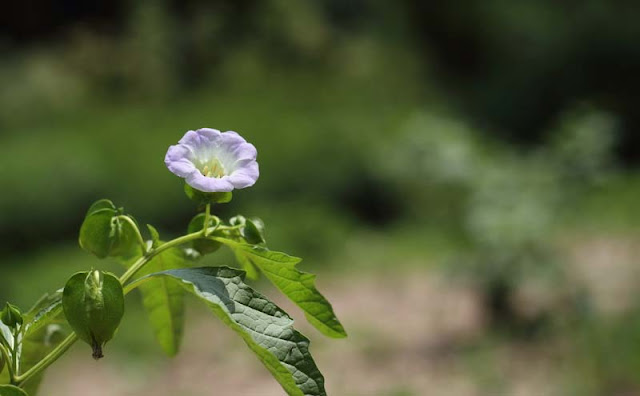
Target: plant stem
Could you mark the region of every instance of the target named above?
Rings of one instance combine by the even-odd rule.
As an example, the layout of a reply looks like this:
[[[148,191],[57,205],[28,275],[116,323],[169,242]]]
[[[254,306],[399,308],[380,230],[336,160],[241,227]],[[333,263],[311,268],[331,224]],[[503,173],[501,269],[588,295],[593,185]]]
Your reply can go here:
[[[207,237],[208,230],[209,226],[209,223],[211,219],[211,204],[207,202],[205,210],[205,218],[203,224],[203,230],[202,232],[205,237]]]
[[[123,289],[123,293],[125,296],[139,286],[147,280],[150,279],[147,277],[141,277],[127,284]]]
[[[15,384],[20,385],[24,383],[31,378],[50,365],[69,349],[75,342],[78,338],[76,334],[72,333],[59,344],[48,355],[27,371],[23,374],[15,377]]]
[[[133,264],[120,278],[121,283],[123,284],[130,280],[135,274],[138,271],[149,261],[154,257],[166,250],[180,245],[202,237],[202,231],[196,232],[179,237],[163,244],[154,249],[150,250]]]
[[[15,329],[13,333],[14,341],[14,345],[12,353],[14,374],[17,375],[20,371],[19,353],[21,349],[20,345],[22,338],[20,334],[20,330],[23,326],[21,324],[20,327]]]
[[[35,365],[21,375],[16,376],[14,372],[10,360],[8,360],[8,365],[13,384],[20,385],[24,383],[31,378],[49,366],[70,348],[78,338],[76,334],[72,333],[58,345],[51,352]],[[121,283],[124,284],[132,278],[135,274],[140,269],[155,256],[166,250],[202,237],[205,231],[203,230],[179,237],[150,250],[134,263],[120,278]],[[125,287],[126,293],[129,292],[140,284],[135,281]],[[0,352],[6,355],[5,361],[8,359],[8,353],[4,347],[0,344]]]
[[[8,352],[4,345],[0,344],[0,353],[5,362],[5,365],[6,363],[9,374],[11,383],[15,383],[15,373],[13,364]]]

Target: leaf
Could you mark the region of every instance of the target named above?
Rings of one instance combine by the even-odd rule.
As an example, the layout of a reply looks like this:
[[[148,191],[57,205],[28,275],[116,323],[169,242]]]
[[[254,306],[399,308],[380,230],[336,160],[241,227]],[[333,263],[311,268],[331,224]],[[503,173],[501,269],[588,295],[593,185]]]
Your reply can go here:
[[[14,336],[11,329],[0,320],[0,344],[5,347],[6,351],[12,351],[16,343]],[[9,378],[7,370],[3,371],[6,362],[4,360],[2,353],[0,353],[0,384],[9,382]]]
[[[122,285],[115,275],[94,270],[89,272],[80,272],[73,275],[67,282],[63,291],[62,304],[66,319],[79,338],[92,346],[94,359],[102,358],[102,348],[114,335],[124,314],[124,297]]]
[[[24,315],[23,333],[17,346],[20,359],[20,371],[25,372],[36,364],[58,344],[66,335],[63,326],[66,322],[62,314],[61,297],[61,290],[51,294],[46,294],[35,303]],[[29,394],[35,395],[41,379],[41,374],[32,378],[24,385]],[[0,323],[0,333],[5,337],[10,337],[12,346],[14,342],[7,326]],[[0,370],[0,384],[9,382],[8,372]]]
[[[21,348],[21,371],[24,372],[31,368],[41,360],[59,344],[70,332],[69,328],[56,323],[40,327],[37,331],[30,331],[29,335],[23,338]],[[36,376],[31,378],[24,386],[25,390],[32,395],[36,394],[42,378],[43,371]]]
[[[1,321],[0,322],[0,342],[7,346],[11,349],[13,349],[15,343],[13,334],[11,328],[10,328]]]
[[[0,396],[28,396],[28,394],[23,390],[19,388],[12,385],[0,385]]]
[[[335,314],[331,305],[315,286],[316,275],[300,271],[295,266],[302,260],[279,252],[271,251],[263,247],[236,242],[225,238],[214,237],[214,239],[229,246],[235,253],[259,268],[276,287],[303,310],[308,321],[321,332],[327,336],[335,338],[342,338],[347,336],[346,332]]]
[[[144,283],[139,287],[141,291],[144,305],[157,340],[166,354],[170,356],[176,355],[181,343],[184,325],[184,289],[167,279],[161,279],[157,282],[151,283]],[[141,276],[170,269],[186,267],[187,262],[184,251],[178,248],[173,248],[165,251],[152,258],[137,274]]]
[[[290,396],[326,396],[323,378],[308,350],[309,340],[293,328],[293,320],[281,309],[244,283],[244,271],[223,267],[201,267],[195,268],[170,270],[149,275],[151,277],[165,277],[179,281],[179,284],[204,301],[223,322],[238,333]]]
[[[149,231],[151,236],[152,246],[154,248],[158,247],[161,244],[160,239],[159,233],[155,227],[147,223],[147,227]]]
[[[38,300],[28,312],[24,314],[25,322],[25,337],[27,337],[31,334],[36,332],[44,326],[60,321],[59,317],[62,312],[62,292],[59,290],[50,295],[51,294],[46,294]]]
[[[239,262],[246,273],[248,279],[256,281],[259,277],[259,270],[247,256],[241,253],[234,251],[234,255],[237,261]]]
[[[60,342],[68,332],[68,328],[64,327],[66,321],[64,318],[62,306],[62,289],[50,294],[46,294],[37,301],[31,309],[24,314],[25,323],[24,328],[24,336],[22,340],[21,351],[21,371],[25,371],[29,369],[47,355]],[[26,386],[26,390],[32,395],[36,394],[41,380],[42,374],[30,379]]]

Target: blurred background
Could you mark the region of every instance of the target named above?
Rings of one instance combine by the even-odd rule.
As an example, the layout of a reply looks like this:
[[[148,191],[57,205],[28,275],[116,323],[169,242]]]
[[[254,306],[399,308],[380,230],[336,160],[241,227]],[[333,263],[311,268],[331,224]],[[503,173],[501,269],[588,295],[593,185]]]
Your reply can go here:
[[[120,271],[115,263],[95,259],[77,247],[77,233],[86,209],[96,199],[108,197],[144,223],[156,224],[165,239],[183,233],[195,209],[182,190],[182,182],[162,164],[166,149],[190,129],[205,127],[237,131],[258,148],[261,178],[253,188],[236,192],[232,203],[215,208],[223,219],[239,213],[264,219],[270,248],[306,258],[301,267],[319,274],[318,284],[351,334],[346,340],[328,340],[306,324],[302,315],[265,283],[256,285],[286,308],[312,341],[312,349],[331,395],[429,396],[506,395],[640,395],[640,212],[636,209],[640,196],[640,79],[640,3],[631,1],[556,2],[551,0],[417,1],[336,0],[38,1],[3,3],[0,16],[0,304],[9,299],[25,310],[43,293],[60,288],[73,271],[94,267]],[[173,360],[163,358],[136,298],[129,299],[125,321],[102,362],[92,362],[86,345],[78,345],[48,371],[43,384],[44,395],[281,395],[283,391],[240,341],[192,300],[182,353]],[[222,253],[206,262],[230,265],[232,255]]]

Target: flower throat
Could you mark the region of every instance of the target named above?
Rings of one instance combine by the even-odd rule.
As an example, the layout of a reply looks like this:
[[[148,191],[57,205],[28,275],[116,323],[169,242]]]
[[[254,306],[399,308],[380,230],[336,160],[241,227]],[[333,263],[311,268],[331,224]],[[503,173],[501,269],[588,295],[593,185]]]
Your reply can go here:
[[[201,172],[204,176],[209,177],[219,178],[225,175],[225,170],[223,166],[218,159],[211,159],[202,167]]]

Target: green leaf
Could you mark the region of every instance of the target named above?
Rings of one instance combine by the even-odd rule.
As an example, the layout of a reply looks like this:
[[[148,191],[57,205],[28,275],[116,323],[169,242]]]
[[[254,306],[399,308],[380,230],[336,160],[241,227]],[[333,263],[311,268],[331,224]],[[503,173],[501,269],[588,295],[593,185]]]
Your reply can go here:
[[[203,267],[171,270],[148,275],[152,277],[166,277],[177,280],[179,284],[204,301],[220,319],[242,337],[245,342],[277,380],[289,395],[298,396],[326,396],[323,378],[308,350],[309,340],[293,329],[293,320],[281,309],[244,283],[244,272],[226,267]]]
[[[57,291],[52,294],[46,294],[38,300],[30,310],[24,314],[25,321],[24,328],[24,334],[20,348],[21,371],[24,372],[34,366],[60,343],[69,331],[64,318],[62,306],[62,291]],[[36,395],[41,381],[43,372],[35,377],[31,378],[26,385],[25,388],[29,394]]]
[[[24,372],[31,368],[41,360],[59,344],[70,332],[69,327],[56,323],[42,326],[37,330],[28,332],[30,333],[22,339],[21,352],[21,371]],[[32,395],[36,394],[40,384],[43,374],[42,372],[36,376],[31,378],[24,386],[25,390]],[[64,323],[63,315],[59,315],[61,320],[56,322]]]
[[[151,236],[152,246],[153,248],[157,248],[161,243],[160,241],[160,237],[159,233],[156,228],[149,224],[147,224],[147,227],[149,231]]]
[[[25,372],[36,364],[62,340],[65,332],[63,326],[65,322],[62,313],[61,298],[62,294],[59,290],[51,295],[47,294],[37,301],[31,309],[22,315],[24,320],[20,341],[15,347],[20,358],[20,371]],[[29,380],[24,389],[30,394],[35,395],[41,379],[41,374]],[[0,370],[0,383],[9,383],[7,371]],[[5,334],[10,330],[5,326],[4,330],[0,324],[0,333],[11,337],[11,345],[15,344],[11,334]]]
[[[227,203],[232,200],[232,192],[204,192],[193,188],[189,185],[185,183],[184,188],[185,193],[191,200],[195,202],[200,206],[208,204],[216,204]]]
[[[4,384],[8,384],[10,381],[9,375],[7,370],[2,371],[1,369],[0,372],[0,385]]]
[[[12,332],[12,329],[6,325],[1,321],[0,322],[0,342],[11,349],[13,349],[14,343],[15,343],[14,336]]]
[[[303,310],[308,321],[322,333],[332,338],[342,338],[347,336],[346,332],[335,314],[331,305],[321,293],[315,287],[315,275],[298,270],[296,266],[302,259],[290,256],[286,254],[269,250],[263,247],[240,243],[224,238],[214,237],[214,239],[229,246],[237,255],[242,256],[241,262],[248,261],[254,265],[284,294]]]
[[[220,248],[221,244],[218,242],[209,239],[202,238],[192,241],[192,247],[202,255],[214,252]],[[188,233],[192,233],[197,232],[203,230],[204,226],[204,220],[206,216],[204,213],[200,213],[193,218],[190,222],[188,226]]]
[[[124,313],[124,297],[122,285],[117,277],[112,274],[95,271],[77,273],[68,280],[63,291],[62,304],[65,316],[68,322],[80,339],[92,346],[94,359],[102,358],[102,346],[114,336]]]
[[[146,310],[157,340],[166,354],[170,356],[176,355],[181,343],[184,325],[184,289],[168,279],[161,278],[158,282],[144,283],[138,287],[142,293],[143,303]],[[178,248],[173,248],[160,253],[141,268],[137,275],[141,276],[174,268],[183,268],[187,266],[187,261],[184,251]]]
[[[237,261],[239,262],[246,273],[247,277],[251,280],[255,280],[259,279],[259,270],[247,256],[241,253],[234,251],[234,255]]]
[[[60,323],[59,317],[62,312],[62,291],[57,291],[52,294],[46,294],[38,300],[28,312],[24,314],[25,323],[24,331],[26,336],[36,332],[43,327],[53,323]]]
[[[12,385],[0,385],[0,396],[28,396],[28,394],[23,390],[19,388]]]

